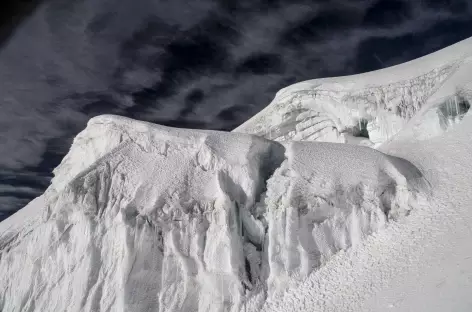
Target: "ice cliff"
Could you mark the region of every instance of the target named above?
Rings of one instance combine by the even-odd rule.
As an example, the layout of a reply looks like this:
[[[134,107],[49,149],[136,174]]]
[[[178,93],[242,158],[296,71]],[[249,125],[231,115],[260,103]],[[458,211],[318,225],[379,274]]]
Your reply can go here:
[[[350,76],[318,79],[298,83],[287,87],[279,91],[272,102],[265,109],[236,129],[236,132],[251,133],[276,141],[292,140],[301,141],[316,141],[345,143],[369,146],[377,148],[391,139],[410,124],[411,118],[422,119],[421,123],[430,129],[424,129],[417,135],[437,134],[441,133],[453,124],[458,122],[470,107],[472,96],[472,85],[468,76],[472,69],[472,41],[469,39],[442,50],[413,61],[382,70]]]
[[[136,311],[238,311],[243,308],[260,308],[268,294],[284,290],[286,279],[302,279],[318,268],[338,251],[359,243],[367,235],[384,227],[390,218],[400,218],[414,208],[418,193],[424,189],[421,173],[406,161],[388,156],[369,148],[335,144],[289,143],[283,144],[244,134],[174,129],[114,116],[101,116],[91,120],[85,130],[76,137],[69,153],[55,171],[55,178],[46,193],[42,220],[26,233],[20,230],[15,234],[22,240],[13,238],[3,245],[0,263],[2,310]],[[12,231],[4,231],[1,238],[12,237]]]

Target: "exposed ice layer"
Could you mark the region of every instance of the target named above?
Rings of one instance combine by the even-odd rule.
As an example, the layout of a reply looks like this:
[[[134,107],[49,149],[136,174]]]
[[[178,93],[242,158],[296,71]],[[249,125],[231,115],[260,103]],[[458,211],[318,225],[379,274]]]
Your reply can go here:
[[[466,83],[463,84],[463,88],[459,90],[453,95],[436,98],[414,116],[393,139],[388,140],[379,150],[384,150],[383,146],[386,146],[393,141],[409,142],[414,141],[418,142],[440,136],[446,132],[452,130],[460,124],[466,116],[471,114],[470,107],[472,100],[472,86],[469,81],[469,85]]]
[[[319,79],[299,83],[280,90],[270,105],[235,130],[237,132],[250,133],[277,141],[289,140],[304,141],[318,141],[359,144],[377,147],[397,134],[417,112],[421,110],[438,92],[442,96],[453,96],[461,91],[462,85],[455,83],[453,89],[445,85],[449,81],[454,81],[455,77],[471,70],[471,40],[467,40],[445,50],[455,49],[460,52],[444,54],[444,60],[428,56],[422,59],[414,60],[415,64],[404,64],[375,72],[353,76]],[[354,139],[360,132],[362,122],[366,122],[365,130],[369,138]],[[471,103],[472,98],[466,98]]]
[[[246,288],[250,283],[245,271],[244,244],[244,232],[255,233],[246,237],[260,243],[258,222],[250,212],[270,173],[283,159],[283,147],[260,138],[244,135],[174,129],[108,116],[93,119],[86,130],[79,136],[69,154],[56,171],[56,177],[47,193],[49,202],[47,220],[56,224],[58,233],[68,232],[61,259],[53,258],[44,259],[43,267],[58,266],[67,271],[70,266],[85,265],[82,269],[73,271],[70,275],[71,281],[87,275],[82,285],[76,285],[70,290],[75,300],[67,302],[68,310],[107,310],[146,311],[151,310],[176,311],[238,311]],[[106,153],[90,166],[84,166],[74,178],[70,179],[76,160],[86,154],[98,155]],[[51,302],[44,301],[42,309],[51,308]],[[31,279],[42,273],[32,273]],[[57,271],[58,278],[65,272]],[[92,258],[81,259],[84,254]],[[59,297],[57,304],[64,303]],[[70,261],[67,266],[62,259]],[[110,143],[108,137],[115,138]]]
[[[75,140],[69,153],[55,172],[55,177],[45,196],[46,201],[42,217],[32,218],[34,226],[15,230],[19,235],[11,236],[0,252],[0,311],[240,311],[258,311],[268,294],[283,289],[283,280],[288,277],[302,279],[325,262],[337,251],[357,243],[366,235],[382,227],[390,216],[398,216],[410,210],[422,178],[412,165],[367,148],[314,143],[281,145],[255,136],[233,133],[174,129],[114,116],[101,116],[91,120],[87,128]],[[0,234],[5,223],[0,223]]]

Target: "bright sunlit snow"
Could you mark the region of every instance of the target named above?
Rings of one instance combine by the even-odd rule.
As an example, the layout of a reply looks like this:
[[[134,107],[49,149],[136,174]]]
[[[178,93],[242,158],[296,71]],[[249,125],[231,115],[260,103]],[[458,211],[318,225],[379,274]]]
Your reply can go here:
[[[299,83],[285,88],[278,92],[272,103],[258,114],[239,127],[234,131],[254,134],[278,141],[288,140],[351,143],[377,147],[393,137],[406,126],[411,118],[425,115],[426,111],[430,110],[429,121],[422,121],[425,126],[424,135],[428,132],[443,131],[452,124],[457,123],[468,110],[472,96],[472,79],[468,78],[471,71],[472,41],[468,39],[448,48],[422,58],[403,64],[382,70],[358,75],[314,80]]]
[[[469,311],[472,306],[472,250],[471,172],[472,154],[472,118],[469,108],[472,101],[472,43],[470,39],[431,55],[399,66],[360,75],[303,82],[281,90],[267,108],[232,133],[170,128],[110,115],[94,117],[76,138],[68,154],[54,171],[55,177],[46,193],[0,224],[0,311],[392,311]]]

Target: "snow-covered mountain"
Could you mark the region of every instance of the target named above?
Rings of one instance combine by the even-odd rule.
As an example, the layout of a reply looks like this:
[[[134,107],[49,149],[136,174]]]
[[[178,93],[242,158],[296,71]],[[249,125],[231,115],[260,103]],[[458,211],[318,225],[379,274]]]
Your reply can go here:
[[[467,311],[472,305],[469,294],[472,289],[471,207],[472,117],[468,111],[472,97],[472,38],[428,56],[399,66],[361,75],[308,81],[281,90],[267,108],[232,133],[171,128],[109,115],[93,118],[75,140],[68,154],[54,172],[55,177],[46,193],[0,224],[0,311],[317,311]]]
[[[361,144],[378,147],[405,128],[410,119],[429,114],[428,121],[429,132],[439,133],[460,118],[469,108],[472,95],[472,84],[469,74],[471,70],[472,41],[469,39],[422,58],[386,69],[358,75],[312,80],[299,83],[285,88],[278,92],[273,102],[258,114],[239,127],[235,131],[259,135],[276,141],[289,140],[323,141]]]

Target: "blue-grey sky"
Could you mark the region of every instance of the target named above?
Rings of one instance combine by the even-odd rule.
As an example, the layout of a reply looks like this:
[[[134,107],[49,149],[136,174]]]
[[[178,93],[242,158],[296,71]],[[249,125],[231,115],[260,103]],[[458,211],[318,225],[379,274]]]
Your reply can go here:
[[[320,77],[346,75],[378,69],[411,60],[472,36],[472,2],[465,0],[436,1],[432,0],[330,0],[316,1],[286,0],[49,0],[40,5],[15,28],[0,32],[0,161],[0,220],[25,205],[28,201],[42,193],[49,184],[53,169],[67,152],[73,138],[85,125],[89,118],[99,114],[112,113],[177,127],[231,130],[265,107],[278,89],[295,82]],[[1,18],[11,24],[4,12]]]

